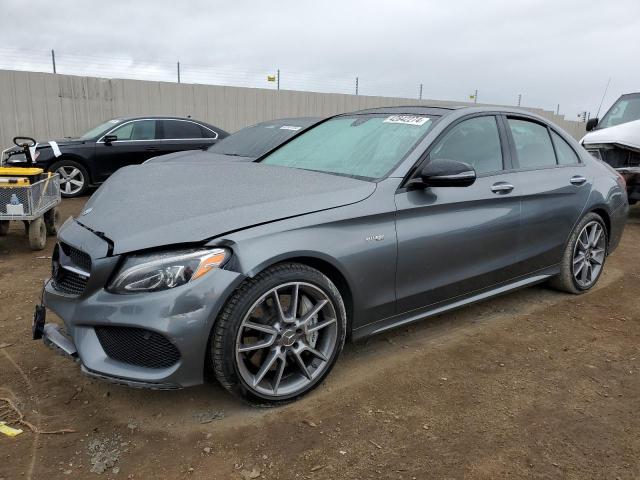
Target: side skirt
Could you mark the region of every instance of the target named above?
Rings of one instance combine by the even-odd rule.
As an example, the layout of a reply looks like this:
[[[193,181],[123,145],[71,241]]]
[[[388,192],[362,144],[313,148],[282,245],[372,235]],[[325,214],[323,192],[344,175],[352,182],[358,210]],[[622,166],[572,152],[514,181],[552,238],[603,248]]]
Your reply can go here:
[[[472,292],[466,295],[457,297],[423,308],[396,315],[355,329],[352,333],[352,340],[356,341],[379,333],[431,317],[465,306],[542,282],[559,273],[559,267],[555,265],[536,272],[529,276],[521,277],[507,283],[497,285],[485,290]]]

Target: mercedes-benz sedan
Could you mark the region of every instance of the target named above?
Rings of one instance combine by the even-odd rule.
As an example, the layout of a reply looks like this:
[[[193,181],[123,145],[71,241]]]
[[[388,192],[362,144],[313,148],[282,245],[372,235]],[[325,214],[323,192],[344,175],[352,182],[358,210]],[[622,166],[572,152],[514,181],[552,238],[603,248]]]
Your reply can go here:
[[[275,404],[293,400],[317,387],[334,366],[347,336],[355,340],[544,280],[569,293],[581,294],[594,287],[621,236],[629,208],[623,180],[616,172],[587,153],[573,138],[541,117],[514,109],[398,107],[368,110],[331,117],[253,162],[186,163],[177,169],[171,164],[133,166],[119,170],[92,196],[81,215],[64,223],[53,256],[53,273],[44,290],[44,304],[63,320],[64,328],[44,323],[44,306],[37,306],[33,334],[78,360],[84,373],[133,386],[176,388],[200,384],[210,371],[228,391],[253,403]]]

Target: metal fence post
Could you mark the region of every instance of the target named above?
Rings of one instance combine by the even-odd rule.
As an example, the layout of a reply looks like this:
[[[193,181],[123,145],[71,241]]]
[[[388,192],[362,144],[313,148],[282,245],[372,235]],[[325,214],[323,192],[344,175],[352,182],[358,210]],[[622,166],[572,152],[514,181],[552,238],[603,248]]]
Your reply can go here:
[[[419,99],[422,100],[423,92],[423,86],[422,82],[419,86]]]
[[[57,73],[56,68],[55,53],[53,48],[51,51],[52,61],[53,69],[53,73],[55,74]]]
[[[281,70],[277,69],[277,90],[280,90],[280,71]]]
[[[177,83],[181,83],[180,72],[180,63],[178,60],[177,65]]]
[[[355,93],[356,97],[358,95],[359,85],[359,79],[360,78],[356,77],[355,82]]]

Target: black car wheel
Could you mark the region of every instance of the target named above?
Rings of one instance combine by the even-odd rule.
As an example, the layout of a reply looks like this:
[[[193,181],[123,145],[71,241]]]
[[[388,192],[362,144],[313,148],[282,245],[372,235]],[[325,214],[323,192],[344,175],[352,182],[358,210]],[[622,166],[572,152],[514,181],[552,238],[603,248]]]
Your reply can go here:
[[[277,265],[244,282],[228,301],[216,322],[211,343],[214,372],[221,384],[235,395],[254,404],[280,404],[296,399],[312,390],[323,380],[333,367],[344,344],[346,331],[346,312],[341,296],[334,284],[322,273],[305,265],[292,263]]]
[[[602,219],[598,214],[591,212],[584,216],[571,233],[562,258],[560,274],[551,281],[551,285],[563,291],[576,294],[581,294],[591,289],[597,282],[602,272],[606,258],[608,237],[606,227]]]
[[[55,173],[58,173],[60,178],[60,189],[63,197],[71,198],[80,196],[86,191],[89,181],[87,170],[80,163],[70,160],[62,160],[52,165],[49,170]]]

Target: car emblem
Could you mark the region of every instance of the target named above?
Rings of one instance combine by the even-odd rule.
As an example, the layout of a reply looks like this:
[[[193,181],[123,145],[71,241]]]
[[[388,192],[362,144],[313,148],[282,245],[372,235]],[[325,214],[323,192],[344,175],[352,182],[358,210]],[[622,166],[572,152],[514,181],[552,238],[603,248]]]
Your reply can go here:
[[[365,238],[366,241],[380,241],[384,240],[385,236],[386,235],[380,234],[376,234],[378,235],[372,235]]]
[[[90,207],[86,209],[82,212],[81,216],[82,215],[86,215],[90,213],[93,209],[94,208]]]

